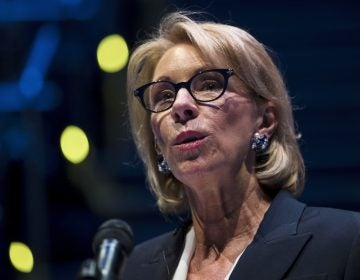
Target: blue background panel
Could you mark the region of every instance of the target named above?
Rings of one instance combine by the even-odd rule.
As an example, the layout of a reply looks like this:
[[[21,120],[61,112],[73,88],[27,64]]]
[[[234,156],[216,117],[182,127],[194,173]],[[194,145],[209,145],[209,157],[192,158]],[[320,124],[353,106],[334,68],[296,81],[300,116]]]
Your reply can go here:
[[[244,1],[216,0],[210,1],[120,0],[0,0],[0,247],[1,279],[49,280],[74,279],[83,260],[93,256],[91,245],[94,234],[101,223],[110,218],[122,218],[132,226],[137,243],[175,227],[180,221],[175,217],[165,217],[158,212],[145,180],[143,167],[136,153],[129,131],[125,94],[126,70],[111,74],[103,73],[96,63],[96,47],[106,35],[117,33],[123,36],[132,50],[136,42],[151,32],[165,13],[177,9],[187,9],[207,12],[210,19],[239,26],[248,31],[267,46],[283,74],[292,99],[297,128],[302,137],[299,143],[305,160],[307,175],[305,190],[300,199],[312,205],[334,207],[360,211],[360,79],[360,3],[353,1]],[[60,135],[64,128],[73,123],[86,132],[90,142],[90,153],[85,162],[73,166],[63,158],[59,146]],[[35,259],[35,269],[29,274],[19,273],[11,266],[6,252],[11,241],[21,241],[31,246]]]

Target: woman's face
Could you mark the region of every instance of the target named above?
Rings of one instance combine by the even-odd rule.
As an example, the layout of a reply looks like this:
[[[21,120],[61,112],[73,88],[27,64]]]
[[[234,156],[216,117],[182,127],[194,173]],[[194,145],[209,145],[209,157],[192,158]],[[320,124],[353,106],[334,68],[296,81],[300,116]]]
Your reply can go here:
[[[203,103],[197,103],[185,88],[181,88],[172,107],[164,112],[151,114],[151,125],[159,151],[166,159],[175,177],[186,185],[190,185],[197,178],[214,174],[225,174],[236,175],[245,166],[249,167],[254,159],[253,152],[250,157],[250,140],[261,124],[262,118],[254,101],[245,94],[235,73],[229,80],[226,91],[220,98],[211,102]],[[153,80],[168,80],[176,83],[187,81],[201,70],[217,68],[206,63],[196,49],[190,45],[180,44],[173,47],[164,54],[155,68]],[[227,68],[226,63],[220,68]],[[226,172],[215,173],[222,170]]]

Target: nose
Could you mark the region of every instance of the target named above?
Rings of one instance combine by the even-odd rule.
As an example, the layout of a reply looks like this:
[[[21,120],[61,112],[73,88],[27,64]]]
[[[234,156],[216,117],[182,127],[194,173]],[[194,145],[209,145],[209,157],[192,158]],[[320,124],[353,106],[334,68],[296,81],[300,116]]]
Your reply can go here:
[[[198,105],[196,101],[191,95],[186,88],[181,88],[178,92],[175,100],[171,109],[171,115],[177,124],[178,123],[185,123],[189,120],[196,118],[199,114]]]

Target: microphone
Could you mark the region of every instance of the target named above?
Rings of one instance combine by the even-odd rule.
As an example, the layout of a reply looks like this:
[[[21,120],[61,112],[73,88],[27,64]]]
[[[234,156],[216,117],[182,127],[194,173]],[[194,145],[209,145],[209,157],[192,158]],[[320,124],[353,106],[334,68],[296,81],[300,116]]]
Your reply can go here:
[[[125,257],[130,254],[134,246],[133,233],[129,225],[124,221],[115,219],[111,219],[102,224],[95,235],[93,240],[92,247],[96,257],[97,271],[97,280],[118,280],[118,276],[122,267]]]

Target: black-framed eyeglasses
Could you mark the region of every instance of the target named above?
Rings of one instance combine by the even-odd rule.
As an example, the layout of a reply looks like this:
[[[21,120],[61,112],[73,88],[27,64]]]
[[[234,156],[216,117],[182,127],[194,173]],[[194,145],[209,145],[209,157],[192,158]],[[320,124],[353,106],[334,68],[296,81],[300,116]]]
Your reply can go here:
[[[173,83],[173,82],[165,80],[154,81],[137,88],[134,92],[134,96],[136,96],[146,110],[155,113],[161,112],[171,108],[175,101],[178,91],[182,88],[186,88],[192,97],[198,102],[208,102],[213,101],[221,97],[227,88],[229,77],[233,75],[234,73],[233,69],[212,69],[201,71],[192,77],[186,82]]]

